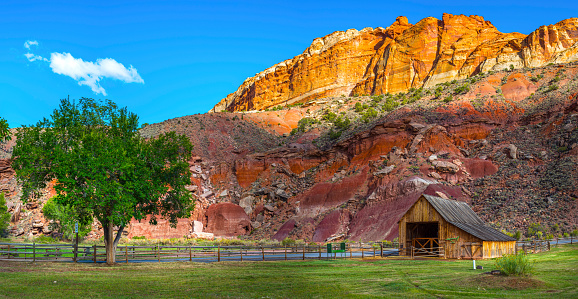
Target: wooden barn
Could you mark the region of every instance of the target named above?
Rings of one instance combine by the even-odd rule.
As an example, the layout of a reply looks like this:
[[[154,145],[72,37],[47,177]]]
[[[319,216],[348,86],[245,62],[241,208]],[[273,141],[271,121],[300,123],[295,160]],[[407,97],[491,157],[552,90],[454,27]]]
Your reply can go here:
[[[399,231],[400,255],[421,256],[435,256],[449,258],[479,259],[499,257],[505,254],[515,253],[516,247],[516,240],[486,225],[475,213],[467,203],[426,195],[422,195],[409,209],[399,221]]]

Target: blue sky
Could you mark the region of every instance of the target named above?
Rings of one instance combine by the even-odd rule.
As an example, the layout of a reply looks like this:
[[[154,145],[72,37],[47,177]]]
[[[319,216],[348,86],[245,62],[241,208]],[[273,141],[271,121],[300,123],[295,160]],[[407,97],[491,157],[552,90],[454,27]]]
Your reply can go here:
[[[572,1],[480,1],[476,4],[464,3],[469,1],[230,1],[93,1],[49,1],[17,1],[1,0],[0,5],[0,116],[7,119],[11,127],[32,124],[49,115],[58,105],[60,99],[68,96],[72,99],[83,97],[109,99],[139,115],[141,122],[153,123],[176,117],[205,112],[228,94],[233,92],[247,78],[277,63],[302,53],[310,44],[313,39],[340,30],[369,27],[388,27],[399,15],[405,15],[414,24],[421,19],[430,16],[441,18],[443,12],[468,15],[477,14],[492,22],[502,32],[519,32],[527,34],[542,25],[552,24],[564,19],[578,16],[578,6]],[[25,46],[25,41],[35,41],[39,44],[28,44],[29,50]]]

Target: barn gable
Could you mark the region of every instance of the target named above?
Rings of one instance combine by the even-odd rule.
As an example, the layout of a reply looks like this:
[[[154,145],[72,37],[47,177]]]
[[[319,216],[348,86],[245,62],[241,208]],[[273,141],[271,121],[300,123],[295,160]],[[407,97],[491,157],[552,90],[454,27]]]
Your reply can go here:
[[[446,221],[468,233],[484,241],[515,241],[515,239],[487,226],[474,212],[467,203],[453,200],[448,200],[438,197],[423,194],[423,196]]]

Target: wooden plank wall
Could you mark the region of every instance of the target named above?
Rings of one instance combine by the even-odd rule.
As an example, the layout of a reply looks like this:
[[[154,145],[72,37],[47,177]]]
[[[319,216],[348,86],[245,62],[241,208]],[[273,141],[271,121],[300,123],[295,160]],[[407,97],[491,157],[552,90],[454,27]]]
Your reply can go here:
[[[489,258],[500,257],[506,254],[514,254],[516,247],[516,241],[507,241],[503,242],[497,241],[484,241],[483,246],[483,258]]]

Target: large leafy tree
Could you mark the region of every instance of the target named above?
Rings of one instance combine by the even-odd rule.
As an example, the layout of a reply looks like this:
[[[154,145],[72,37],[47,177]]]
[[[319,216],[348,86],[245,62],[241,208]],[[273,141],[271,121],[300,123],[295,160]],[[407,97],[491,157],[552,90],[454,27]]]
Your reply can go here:
[[[48,119],[44,119],[33,126],[26,126],[19,130],[13,154],[15,159],[12,165],[23,188],[23,199],[38,196],[39,191],[46,187],[48,182],[54,182],[55,200],[70,217],[74,217],[83,225],[89,224],[96,218],[103,227],[108,264],[114,263],[116,247],[125,226],[133,218],[140,220],[151,214],[150,224],[156,224],[157,217],[167,218],[175,226],[178,218],[189,216],[194,206],[190,193],[184,188],[191,183],[188,162],[193,147],[187,137],[170,132],[148,140],[138,134],[138,117],[124,108],[119,108],[110,101],[104,103],[83,97],[77,103],[62,99],[59,107]],[[116,238],[113,232],[118,227]]]

